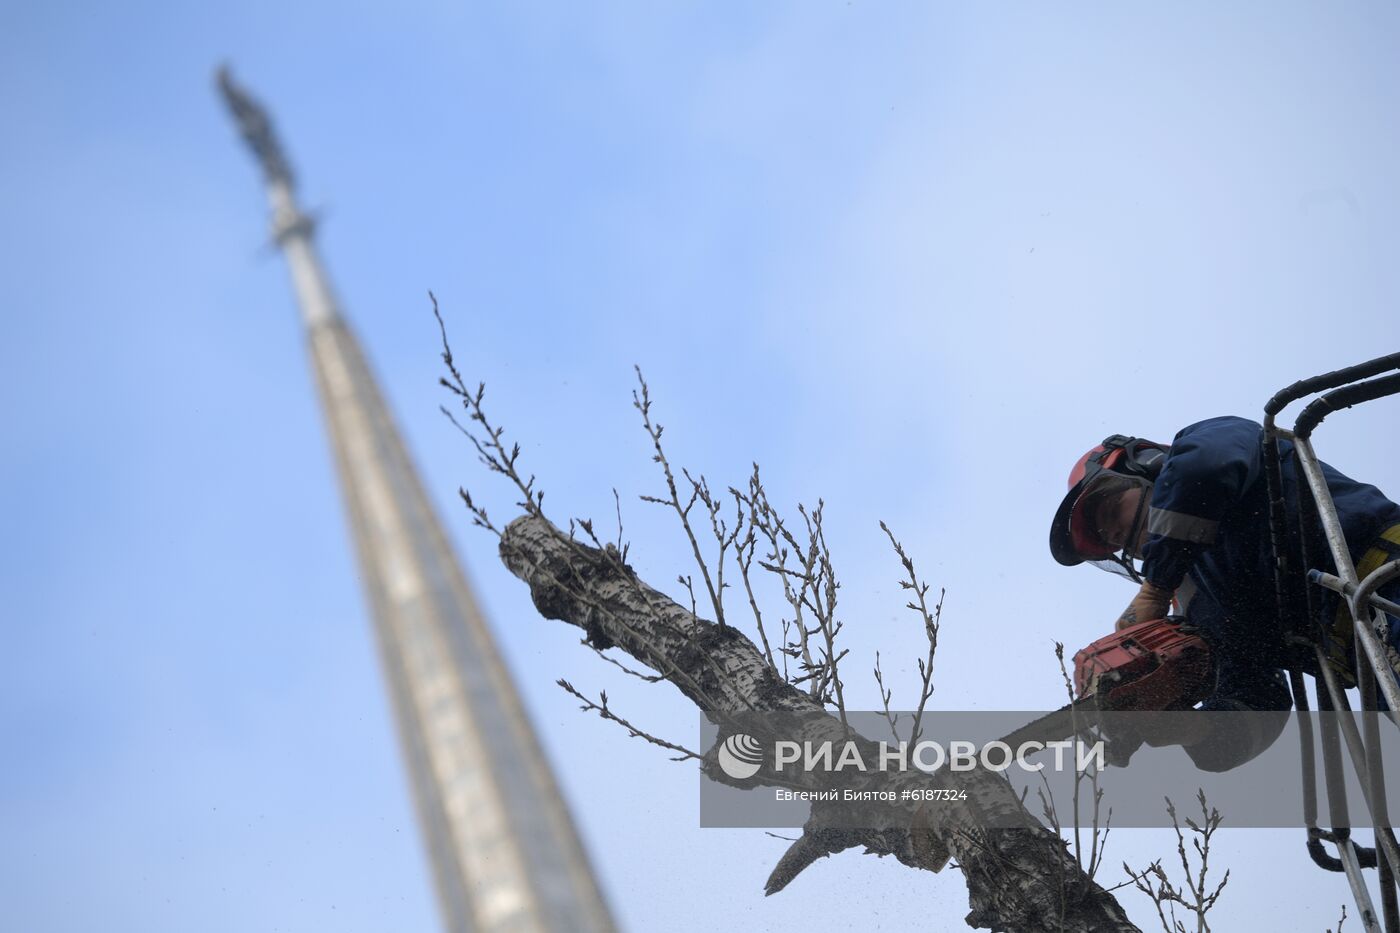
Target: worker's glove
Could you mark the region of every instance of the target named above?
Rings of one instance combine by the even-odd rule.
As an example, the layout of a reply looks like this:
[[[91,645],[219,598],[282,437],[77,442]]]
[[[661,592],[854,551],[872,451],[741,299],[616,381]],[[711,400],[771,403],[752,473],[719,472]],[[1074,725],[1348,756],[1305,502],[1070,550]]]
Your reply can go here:
[[[1166,587],[1165,588],[1144,580],[1138,593],[1119,617],[1115,627],[1120,630],[1137,623],[1164,618],[1169,612],[1173,591]]]

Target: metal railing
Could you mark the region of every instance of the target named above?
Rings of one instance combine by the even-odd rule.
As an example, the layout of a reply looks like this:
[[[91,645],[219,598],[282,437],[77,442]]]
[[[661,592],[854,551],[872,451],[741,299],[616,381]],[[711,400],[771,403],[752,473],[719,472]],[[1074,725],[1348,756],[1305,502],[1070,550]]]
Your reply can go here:
[[[1290,684],[1300,719],[1305,821],[1308,853],[1321,868],[1346,873],[1364,930],[1379,933],[1382,929],[1362,871],[1370,866],[1378,869],[1385,933],[1400,933],[1396,878],[1400,878],[1400,851],[1390,822],[1379,732],[1383,716],[1400,727],[1400,681],[1385,652],[1385,612],[1400,616],[1400,606],[1376,594],[1379,589],[1400,576],[1400,560],[1390,560],[1359,579],[1326,479],[1312,445],[1312,432],[1332,412],[1400,392],[1400,352],[1298,382],[1277,393],[1264,408],[1263,461],[1268,492],[1277,607],[1291,641],[1312,654],[1317,666],[1319,711],[1336,713],[1320,717],[1321,742],[1331,830],[1318,826],[1315,750],[1306,689],[1300,672],[1290,671]],[[1343,740],[1368,810],[1376,848],[1359,847],[1352,838],[1341,750]],[[1322,612],[1322,590],[1334,592],[1350,617],[1353,642],[1350,664],[1341,667],[1323,646],[1333,645],[1339,633],[1328,630]],[[1296,483],[1296,519],[1290,519],[1283,473],[1286,443],[1291,444],[1294,466],[1304,482]],[[1292,402],[1323,392],[1303,408],[1291,431],[1278,426],[1275,419]],[[1359,728],[1340,676],[1354,679],[1361,705]],[[1335,574],[1317,568],[1323,550],[1330,554]],[[1327,854],[1324,842],[1335,845],[1337,857]],[[1386,711],[1380,712],[1379,698],[1385,699]]]

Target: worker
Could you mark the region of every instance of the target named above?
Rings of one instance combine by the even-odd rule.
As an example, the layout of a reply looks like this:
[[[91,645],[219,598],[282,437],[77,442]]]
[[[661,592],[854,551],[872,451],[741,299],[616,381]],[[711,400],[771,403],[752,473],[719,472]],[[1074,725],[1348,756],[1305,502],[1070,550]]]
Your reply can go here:
[[[1179,432],[1170,446],[1115,434],[1085,454],[1070,473],[1070,488],[1055,516],[1050,533],[1051,555],[1064,566],[1092,562],[1130,577],[1140,588],[1117,621],[1117,628],[1169,615],[1174,605],[1210,644],[1216,670],[1215,692],[1200,707],[1206,710],[1287,711],[1292,705],[1283,670],[1317,673],[1316,653],[1287,639],[1277,608],[1260,424],[1243,418],[1221,417],[1196,423]],[[1359,576],[1400,555],[1400,508],[1373,486],[1358,483],[1323,463],[1322,469]],[[1206,730],[1174,736],[1167,744],[1182,744],[1204,770],[1226,770],[1261,753],[1285,724],[1277,716],[1253,719],[1254,735],[1232,735],[1229,742],[1205,741]],[[1329,662],[1347,685],[1354,683],[1355,650],[1350,615],[1343,601],[1329,593],[1319,600]],[[1295,468],[1292,444],[1281,444],[1285,498],[1290,512],[1288,524],[1294,545],[1300,528],[1296,504],[1301,472]],[[1393,662],[1400,651],[1400,619],[1389,616],[1387,646]],[[1325,570],[1334,571],[1327,548],[1313,546],[1309,557]],[[1381,591],[1393,600],[1400,582]]]

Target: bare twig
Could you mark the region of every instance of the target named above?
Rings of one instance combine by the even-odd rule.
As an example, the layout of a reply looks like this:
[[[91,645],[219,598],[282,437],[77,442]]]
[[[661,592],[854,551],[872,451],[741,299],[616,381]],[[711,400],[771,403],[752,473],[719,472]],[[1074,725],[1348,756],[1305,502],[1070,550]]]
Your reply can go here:
[[[905,606],[918,613],[923,623],[928,645],[926,657],[918,662],[921,679],[920,696],[916,709],[909,744],[916,745],[920,737],[922,716],[933,691],[932,678],[943,605],[946,590],[942,588],[936,605],[930,610],[927,600],[930,584],[918,580],[913,561],[906,553],[885,522],[881,521],[879,526],[887,535],[908,576],[907,580],[900,580],[901,589],[911,591],[915,595]]]
[[[750,572],[757,543],[755,523],[752,517],[754,508],[752,500],[745,497],[735,487],[730,487],[729,491],[735,500],[736,510],[742,512],[745,506],[749,507],[750,518],[745,529],[745,540],[737,542],[735,550],[735,561],[739,568],[742,581],[761,641],[765,657],[775,672],[779,671],[763,622],[762,612],[755,597],[753,590]],[[754,472],[751,485],[757,480],[758,466],[754,463]],[[739,522],[736,518],[736,531]]]
[[[542,509],[543,491],[534,490],[534,476],[522,478],[516,468],[520,447],[515,443],[508,452],[502,442],[503,428],[491,424],[484,408],[485,384],[480,382],[475,390],[469,390],[456,364],[436,297],[429,293],[442,342],[441,358],[449,374],[438,381],[457,397],[471,422],[479,424],[477,431],[457,420],[445,406],[440,410],[473,445],[480,461],[489,471],[503,475],[522,496],[518,504],[529,516],[545,519]],[[604,545],[598,540],[590,520],[570,520],[567,538],[551,524],[556,534],[572,548],[578,547],[574,537],[575,526],[581,528],[643,599],[650,600],[651,596],[624,561],[625,546]],[[706,688],[662,654],[647,647],[645,639],[639,639],[640,660],[652,667],[663,677],[685,687],[703,705],[709,705]],[[580,576],[577,566],[571,561],[567,566],[568,581],[551,574],[551,581],[584,602],[592,605],[599,614],[617,619],[607,606],[592,598],[587,581]],[[458,492],[473,517],[473,523],[490,531],[500,538],[504,532],[492,523],[485,508],[476,503],[466,488]],[[594,626],[585,641],[599,651],[611,645]],[[721,669],[716,676],[722,682],[728,680],[728,674]],[[621,538],[621,516],[618,504],[619,542]],[[659,614],[656,624],[665,625]],[[696,644],[695,649],[704,654],[704,649]]]
[[[768,540],[769,550],[760,566],[778,577],[783,587],[784,598],[793,611],[793,619],[782,619],[783,637],[784,679],[794,684],[808,678],[793,678],[789,673],[787,659],[797,660],[800,669],[810,673],[818,666],[810,651],[807,626],[804,620],[805,590],[813,583],[809,567],[805,565],[800,572],[787,567],[788,554],[799,554],[802,549],[768,499],[756,465],[750,481],[750,520]],[[809,685],[809,694],[818,696],[817,686]],[[790,632],[795,635],[795,640],[789,637]]]
[[[661,674],[645,674],[628,667],[609,655],[597,646],[590,643],[587,639],[582,639],[581,643],[593,650],[605,661],[617,667],[625,673],[649,683],[655,683],[665,679]]]
[[[617,537],[615,545],[619,555],[619,559],[625,564],[628,551],[630,546],[623,541],[623,524],[620,503],[620,498],[616,486],[612,490],[615,502],[615,506],[617,521]]]
[[[691,611],[693,615],[698,615],[697,606],[691,575],[678,575],[677,582],[683,585],[686,589],[690,599]]]
[[[817,507],[810,514],[799,504],[799,512],[806,522],[810,542],[809,553],[815,557],[816,576],[806,589],[807,603],[817,622],[818,630],[823,640],[822,658],[818,672],[818,695],[826,700],[833,698],[842,724],[847,724],[842,682],[839,675],[838,663],[848,652],[836,650],[835,641],[843,624],[835,618],[838,584],[833,568],[822,525],[823,500],[819,499]]]
[[[485,394],[485,384],[480,382],[475,390],[469,390],[455,363],[448,340],[445,326],[435,294],[428,292],[439,328],[442,344],[441,358],[450,376],[440,378],[438,382],[457,397],[470,422],[477,422],[480,433],[459,422],[444,405],[440,409],[453,425],[471,441],[480,460],[490,471],[502,474],[514,484],[522,497],[517,504],[528,514],[542,516],[543,491],[534,488],[535,476],[523,480],[516,468],[521,446],[516,442],[508,452],[502,441],[504,427],[492,427],[481,404]],[[465,489],[459,491],[464,501],[482,526],[501,534],[488,520],[485,511],[475,506]]]
[[[681,761],[690,759],[703,760],[703,756],[681,746],[656,737],[638,728],[609,710],[606,691],[600,691],[599,701],[595,702],[585,696],[566,680],[560,678],[557,682],[559,686],[582,702],[581,710],[596,711],[603,718],[617,723],[627,729],[631,737],[637,737],[680,754],[670,760]]]
[[[704,476],[693,478],[687,469],[682,468],[682,473],[692,486],[694,496],[705,508],[710,520],[711,530],[719,547],[715,563],[715,583],[714,590],[717,596],[717,621],[723,626],[723,594],[728,585],[724,583],[725,556],[729,548],[734,546],[743,527],[744,519],[742,509],[736,507],[735,525],[731,531],[719,515],[723,502],[712,494]]]
[[[897,725],[897,719],[890,709],[890,701],[892,697],[892,690],[886,687],[884,681],[880,663],[880,654],[877,649],[873,673],[882,702],[883,714],[890,728],[893,738],[896,743],[901,741]]]
[[[792,684],[806,684],[808,693],[825,705],[834,705],[843,724],[846,720],[843,683],[839,675],[839,663],[847,651],[837,651],[835,643],[843,624],[834,617],[839,587],[822,527],[823,501],[812,511],[799,503],[798,510],[804,521],[808,538],[805,545],[799,543],[768,500],[755,464],[748,497],[731,488],[731,493],[749,508],[749,524],[767,539],[770,549],[760,566],[777,576],[783,584],[784,597],[793,611],[791,628],[796,640],[788,639],[789,626],[785,618],[783,656],[797,661],[799,673],[792,677],[784,660],[784,678]],[[786,563],[790,554],[798,560],[795,569]]]
[[[1194,919],[1196,933],[1209,933],[1208,913],[1215,905],[1228,882],[1230,873],[1226,871],[1219,884],[1209,890],[1207,884],[1209,850],[1212,837],[1223,819],[1217,810],[1208,806],[1203,790],[1198,789],[1197,799],[1203,815],[1199,823],[1190,817],[1179,820],[1173,803],[1168,797],[1166,804],[1178,841],[1177,851],[1184,875],[1184,887],[1178,887],[1168,877],[1159,859],[1140,871],[1134,871],[1125,862],[1123,868],[1138,889],[1152,899],[1165,933],[1188,933],[1186,924],[1177,918],[1175,909],[1178,904]],[[1191,846],[1200,864],[1194,870],[1186,847],[1186,836],[1180,827],[1183,821],[1192,834]]]
[[[740,506],[748,509],[748,522],[745,540],[736,551],[736,558],[769,664],[777,671],[778,665],[770,645],[760,609],[753,593],[750,571],[757,546],[757,532],[761,532],[768,541],[769,549],[765,561],[759,561],[762,568],[773,571],[775,565],[779,568],[776,572],[782,581],[787,602],[792,603],[791,586],[785,571],[787,550],[778,539],[786,533],[779,518],[768,501],[761,481],[759,465],[754,462],[747,496],[731,486],[730,491]],[[789,680],[787,661],[792,655],[788,648],[790,622],[785,618],[780,618],[781,634],[782,677],[785,682]],[[800,603],[797,608],[800,616]]]
[[[691,546],[695,560],[700,570],[711,600],[717,625],[724,628],[725,622],[722,601],[722,590],[712,582],[709,568],[701,553],[699,544],[689,519],[689,514],[697,499],[701,499],[714,521],[718,508],[703,482],[697,482],[685,473],[692,483],[692,493],[686,505],[681,505],[674,475],[661,443],[664,426],[652,422],[650,415],[651,404],[648,387],[639,366],[635,367],[640,389],[633,391],[633,404],[642,416],[644,427],[652,441],[655,451],[653,460],[662,466],[669,498],[665,499],[645,495],[641,496],[643,501],[670,506],[676,511]],[[717,529],[717,533],[723,542],[723,535]],[[723,547],[720,555],[722,567]]]
[[[1175,915],[1174,903],[1179,900],[1180,894],[1171,883],[1161,865],[1160,860],[1156,860],[1137,873],[1124,862],[1123,867],[1138,890],[1145,894],[1152,900],[1163,930],[1167,933],[1184,933],[1185,929]]]
[[[1111,808],[1107,815],[1102,814],[1102,802],[1105,792],[1099,784],[1101,775],[1098,765],[1094,764],[1082,769],[1076,768],[1073,789],[1074,844],[1076,860],[1089,877],[1095,877],[1102,864],[1107,841],[1111,830]],[[1086,779],[1090,785],[1090,798],[1092,802],[1090,846],[1087,862],[1083,856],[1080,828],[1080,804],[1081,786]],[[1075,699],[1075,689],[1065,661],[1063,643],[1056,641],[1054,649],[1066,694],[1072,704]],[[1078,735],[1078,723],[1073,721],[1072,725]]]

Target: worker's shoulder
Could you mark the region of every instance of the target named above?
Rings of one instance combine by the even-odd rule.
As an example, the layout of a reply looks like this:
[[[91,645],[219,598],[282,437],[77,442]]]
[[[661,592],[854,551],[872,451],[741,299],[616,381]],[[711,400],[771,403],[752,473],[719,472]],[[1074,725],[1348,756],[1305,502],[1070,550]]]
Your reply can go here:
[[[1185,439],[1200,439],[1206,437],[1234,438],[1239,437],[1247,437],[1251,439],[1257,439],[1263,427],[1259,422],[1233,415],[1224,415],[1210,418],[1195,422],[1181,429],[1174,438],[1174,445]]]

